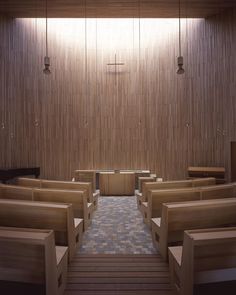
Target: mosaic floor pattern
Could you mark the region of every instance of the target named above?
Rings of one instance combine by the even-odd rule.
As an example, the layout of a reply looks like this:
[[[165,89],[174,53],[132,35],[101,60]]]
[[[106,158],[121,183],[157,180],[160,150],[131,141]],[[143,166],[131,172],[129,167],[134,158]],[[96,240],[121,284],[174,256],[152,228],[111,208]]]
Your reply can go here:
[[[141,214],[138,210],[135,196],[131,197],[99,197],[98,210],[93,214],[92,224],[84,234],[82,245],[80,248],[79,253],[84,254],[98,254],[102,253],[109,254],[155,254],[156,252],[152,242],[151,233],[148,227],[143,222]]]

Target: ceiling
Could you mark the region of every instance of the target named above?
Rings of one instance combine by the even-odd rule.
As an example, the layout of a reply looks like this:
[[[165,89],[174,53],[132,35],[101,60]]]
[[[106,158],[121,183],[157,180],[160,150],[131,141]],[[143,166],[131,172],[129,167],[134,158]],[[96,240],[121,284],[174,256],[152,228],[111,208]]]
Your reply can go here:
[[[179,0],[48,0],[49,17],[68,18],[87,17],[116,18],[116,17],[125,18],[141,17],[146,18],[174,18],[178,17],[178,6]],[[236,0],[181,0],[182,12],[182,17],[199,18],[204,18],[221,12],[225,10],[236,6]],[[45,17],[45,0],[0,0],[0,13],[12,17]]]

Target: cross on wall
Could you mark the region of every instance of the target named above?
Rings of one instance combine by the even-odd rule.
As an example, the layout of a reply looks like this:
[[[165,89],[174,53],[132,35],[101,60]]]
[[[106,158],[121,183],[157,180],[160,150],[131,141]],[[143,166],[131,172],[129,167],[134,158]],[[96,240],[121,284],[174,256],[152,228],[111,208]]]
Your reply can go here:
[[[108,66],[115,66],[115,75],[117,72],[117,67],[123,65],[125,65],[125,63],[119,62],[117,62],[117,57],[115,53],[115,62],[111,63],[107,63]]]

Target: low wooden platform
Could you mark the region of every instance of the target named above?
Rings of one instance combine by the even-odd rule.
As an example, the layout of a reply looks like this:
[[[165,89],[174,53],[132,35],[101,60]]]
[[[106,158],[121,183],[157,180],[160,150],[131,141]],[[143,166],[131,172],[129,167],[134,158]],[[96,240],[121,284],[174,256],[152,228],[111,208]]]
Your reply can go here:
[[[69,265],[67,283],[66,289],[64,295],[149,295],[176,295],[170,284],[170,280],[168,264],[164,262],[160,255],[127,255],[109,254],[81,255],[77,254]],[[236,286],[236,282],[227,282],[223,283],[219,283],[200,285],[195,288],[194,294],[199,295],[220,295],[224,294],[231,295],[235,295]]]
[[[69,266],[68,273],[68,277],[65,295],[73,295],[77,294],[84,295],[162,295],[174,295],[173,291],[170,285],[170,281],[168,264],[164,262],[160,255],[112,255],[108,254],[100,255],[79,255],[77,254]]]

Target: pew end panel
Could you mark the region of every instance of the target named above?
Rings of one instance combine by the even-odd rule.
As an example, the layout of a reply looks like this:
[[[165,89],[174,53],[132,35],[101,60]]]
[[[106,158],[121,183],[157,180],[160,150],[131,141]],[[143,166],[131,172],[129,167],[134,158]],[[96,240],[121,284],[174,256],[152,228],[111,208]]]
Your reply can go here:
[[[46,294],[48,295],[55,294],[62,295],[66,284],[68,251],[67,247],[55,247],[55,240],[53,230],[43,230],[19,228],[14,228],[0,227],[0,254],[1,258],[0,273],[0,278],[1,282],[10,282],[14,283],[13,288],[28,285],[35,286],[35,290],[44,290],[42,294]]]
[[[135,193],[136,197],[137,205],[138,210],[141,211],[141,207],[143,201],[144,203],[144,199],[143,194],[137,191]]]
[[[151,176],[147,177],[139,177],[138,180],[138,190],[141,194],[143,191],[143,184],[146,182],[154,182],[156,181],[156,177],[154,176]]]
[[[95,211],[97,210],[98,206],[98,201],[100,194],[100,193],[97,189],[97,191],[93,193],[93,207]]]
[[[75,182],[79,181],[80,182],[84,182],[91,183],[92,192],[95,193],[96,193],[96,171],[94,170],[75,170],[74,176],[75,180]]]
[[[226,228],[204,229],[185,231],[183,246],[179,247],[169,247],[169,261],[170,265],[171,281],[174,287],[183,295],[192,295],[194,292],[194,285],[220,282],[231,281],[236,281],[236,227]]]

